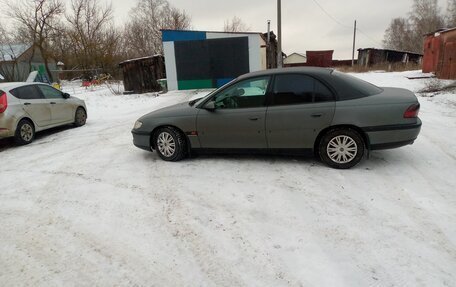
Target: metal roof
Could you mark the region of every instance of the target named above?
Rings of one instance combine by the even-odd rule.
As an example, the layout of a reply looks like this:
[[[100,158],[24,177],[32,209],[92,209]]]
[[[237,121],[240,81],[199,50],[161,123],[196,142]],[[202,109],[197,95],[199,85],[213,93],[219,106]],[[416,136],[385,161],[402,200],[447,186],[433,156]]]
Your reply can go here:
[[[373,48],[360,48],[356,50],[359,51],[357,52],[369,50],[384,51],[392,52],[405,53],[410,54],[423,56],[424,55],[419,53],[408,51],[397,50],[391,49]]]
[[[30,45],[24,44],[13,44],[9,45],[0,45],[0,61],[11,61],[16,59],[23,54],[26,50],[30,48]]]

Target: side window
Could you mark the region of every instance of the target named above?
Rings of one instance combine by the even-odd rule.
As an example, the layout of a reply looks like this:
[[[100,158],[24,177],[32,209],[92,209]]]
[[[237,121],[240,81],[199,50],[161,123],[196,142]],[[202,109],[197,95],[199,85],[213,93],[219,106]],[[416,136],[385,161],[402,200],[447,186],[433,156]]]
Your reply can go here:
[[[28,85],[30,86],[25,86],[16,88],[10,91],[12,95],[13,95],[17,98],[22,99],[41,99],[43,98],[41,94],[38,90],[35,85]]]
[[[42,85],[38,85],[39,88],[46,99],[63,99],[62,92],[61,92],[54,88],[49,86]]]
[[[315,93],[314,102],[321,102],[334,101],[335,99],[333,94],[329,89],[329,88],[316,79],[315,81]]]
[[[248,108],[261,107],[265,105],[266,96],[267,88],[271,77],[267,76],[265,77],[260,77],[246,80],[239,82],[224,90],[223,90],[214,97],[215,105],[216,109],[229,109]]]
[[[334,97],[331,91],[327,87],[317,80],[309,76],[296,74],[289,74],[285,75],[276,75],[273,91],[274,96],[272,105],[290,105],[312,103],[316,102],[333,101]]]

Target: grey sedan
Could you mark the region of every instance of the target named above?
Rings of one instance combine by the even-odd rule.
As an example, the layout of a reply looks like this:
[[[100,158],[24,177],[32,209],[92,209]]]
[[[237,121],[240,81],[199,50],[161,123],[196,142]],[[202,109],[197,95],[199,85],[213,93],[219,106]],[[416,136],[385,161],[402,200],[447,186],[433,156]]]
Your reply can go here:
[[[63,125],[72,124],[79,126],[86,124],[87,114],[86,105],[83,101],[60,91],[46,84],[38,83],[23,83],[4,83],[0,84],[0,138],[14,137],[17,144],[22,145],[29,144],[34,140],[36,132]]]
[[[168,161],[179,161],[190,153],[199,151],[212,152],[244,151],[257,152],[302,154],[309,151],[319,156],[323,162],[332,167],[344,169],[354,167],[369,150],[395,148],[414,143],[420,131],[421,122],[418,116],[420,105],[414,93],[408,90],[396,88],[381,88],[346,74],[330,69],[310,68],[288,68],[255,72],[241,76],[230,83],[218,89],[201,99],[172,106],[152,112],[140,118],[135,124],[132,132],[134,143],[137,147],[150,151],[155,149],[161,158]]]

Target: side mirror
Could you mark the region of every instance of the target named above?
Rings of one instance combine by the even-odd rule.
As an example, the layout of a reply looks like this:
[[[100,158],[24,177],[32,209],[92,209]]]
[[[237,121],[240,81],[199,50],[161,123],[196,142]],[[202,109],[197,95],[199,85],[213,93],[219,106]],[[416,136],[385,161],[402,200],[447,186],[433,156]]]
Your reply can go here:
[[[233,96],[237,97],[242,96],[245,94],[245,90],[242,88],[238,88],[240,89],[236,89],[233,94]]]
[[[70,94],[66,93],[64,93],[62,94],[64,99],[66,99],[70,98]]]
[[[209,101],[209,102],[205,104],[204,109],[208,110],[209,111],[214,111],[216,109],[215,105],[215,101]]]

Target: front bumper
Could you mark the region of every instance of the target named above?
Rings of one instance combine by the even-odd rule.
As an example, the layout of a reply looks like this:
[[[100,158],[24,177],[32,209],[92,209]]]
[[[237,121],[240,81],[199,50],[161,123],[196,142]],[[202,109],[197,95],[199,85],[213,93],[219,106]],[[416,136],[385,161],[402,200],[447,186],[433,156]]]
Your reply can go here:
[[[151,142],[150,133],[145,132],[141,132],[134,130],[132,130],[133,140],[133,144],[137,147],[143,149],[143,150],[152,151],[151,146]]]

